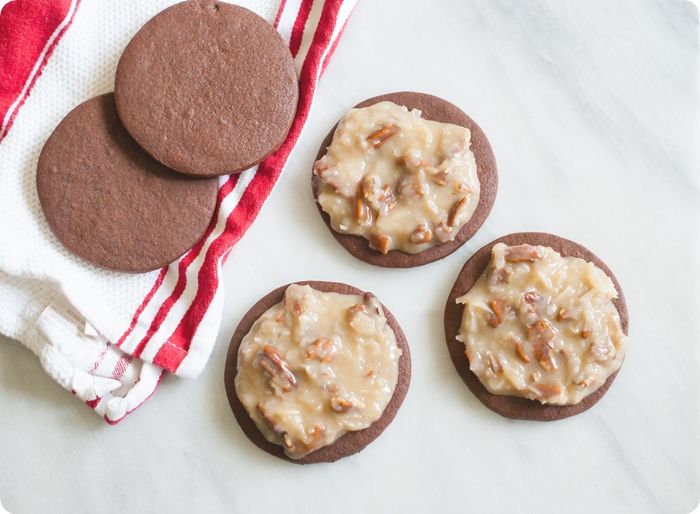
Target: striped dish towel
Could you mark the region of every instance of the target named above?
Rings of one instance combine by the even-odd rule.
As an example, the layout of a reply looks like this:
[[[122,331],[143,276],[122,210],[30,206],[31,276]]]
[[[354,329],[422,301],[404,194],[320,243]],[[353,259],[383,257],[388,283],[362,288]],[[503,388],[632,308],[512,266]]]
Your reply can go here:
[[[167,0],[144,0],[126,5],[110,0],[0,0],[0,184],[0,306],[0,333],[23,343],[37,355],[45,371],[110,423],[120,421],[153,394],[166,371],[184,377],[197,377],[208,360],[220,325],[224,296],[220,275],[227,254],[252,223],[272,189],[308,117],[316,85],[342,33],[356,0],[246,0],[237,2],[273,22],[291,48],[300,78],[300,99],[297,113],[288,138],[279,150],[259,165],[238,175],[221,178],[216,212],[204,238],[181,258],[162,270],[134,276],[97,269],[70,255],[51,234],[41,212],[34,185],[36,162],[42,145],[58,122],[75,106],[93,95],[112,91],[117,58],[130,38],[149,18],[175,1]]]

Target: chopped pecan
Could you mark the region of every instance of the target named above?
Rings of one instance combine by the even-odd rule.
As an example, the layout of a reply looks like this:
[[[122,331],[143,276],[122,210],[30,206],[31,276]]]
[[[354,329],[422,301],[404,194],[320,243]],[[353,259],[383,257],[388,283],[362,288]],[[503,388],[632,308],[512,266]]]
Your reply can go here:
[[[588,327],[584,327],[580,332],[580,337],[583,339],[587,339],[592,334],[592,330]]]
[[[365,292],[363,295],[363,302],[368,311],[378,315],[383,316],[384,315],[383,310],[380,303],[376,297],[376,296],[369,292]]]
[[[306,450],[310,451],[319,447],[322,442],[322,439],[325,432],[325,427],[321,425],[316,425],[313,429],[309,434],[310,440],[306,445]]]
[[[288,392],[292,387],[296,387],[297,383],[296,378],[290,369],[288,364],[280,355],[276,348],[266,343],[258,354],[258,361],[260,365],[267,373],[271,378],[273,385],[279,386],[284,392]]]
[[[467,200],[466,196],[455,203],[452,207],[448,218],[447,223],[450,227],[454,227],[456,224],[458,219],[466,209]]]
[[[333,396],[330,400],[330,405],[333,410],[338,413],[343,413],[347,412],[354,407],[354,404],[350,401],[339,396]]]
[[[504,320],[505,316],[505,302],[501,300],[496,299],[489,302],[489,306],[492,312],[490,314],[488,322],[491,327],[495,328]]]
[[[362,198],[357,197],[355,200],[355,207],[354,214],[355,220],[358,224],[363,225],[368,225],[372,223],[372,215],[371,211],[368,206]]]
[[[561,387],[559,384],[541,383],[535,383],[534,386],[544,398],[548,398],[559,395],[561,392]]]
[[[435,183],[440,186],[444,186],[447,185],[449,177],[447,173],[448,172],[442,171],[437,173],[430,175],[431,180]]]
[[[404,166],[408,170],[416,174],[419,171],[423,171],[429,174],[437,173],[437,169],[433,166],[427,161],[423,159],[419,159],[410,154],[407,154],[397,159],[397,163]]]
[[[415,199],[423,197],[427,193],[427,189],[425,185],[418,175],[408,173],[403,175],[401,179],[399,179],[397,189],[400,197],[408,199]]]
[[[313,172],[315,175],[323,178],[332,168],[328,163],[326,156],[325,156],[315,162],[313,168]]]
[[[546,320],[538,320],[528,328],[528,337],[532,345],[535,357],[539,364],[546,370],[551,372],[557,368],[556,362],[552,353],[554,346],[553,341],[556,329]]]
[[[471,189],[469,187],[464,181],[460,180],[459,180],[455,182],[453,192],[455,194],[471,193]]]
[[[399,132],[399,126],[392,124],[388,124],[386,125],[367,136],[367,140],[371,146],[375,149],[379,148],[390,138]]]
[[[360,184],[360,191],[365,200],[372,203],[377,201],[381,192],[381,188],[380,179],[377,175],[365,175],[362,180]]]
[[[528,313],[540,317],[542,314],[542,302],[544,299],[543,297],[534,291],[529,291],[523,294],[523,302],[525,303]]]
[[[572,314],[570,310],[565,308],[561,308],[560,310],[559,308],[556,318],[556,320],[560,322],[570,319],[572,316]]]
[[[439,241],[444,243],[453,239],[453,229],[444,222],[442,222],[434,229],[434,234]]]
[[[538,260],[543,256],[537,247],[527,244],[520,244],[522,245],[511,246],[506,249],[505,254],[505,260],[509,262],[533,262]]]
[[[317,338],[314,342],[309,345],[306,351],[306,358],[317,360],[323,363],[327,363],[331,361],[337,350],[331,339],[323,338]]]
[[[514,341],[515,351],[515,352],[518,358],[524,363],[528,363],[530,362],[530,358],[527,354],[523,345],[520,341],[516,340]]]
[[[589,376],[583,376],[582,374],[576,378],[574,382],[577,386],[582,387],[587,387],[593,382],[594,378],[595,377]]]
[[[367,311],[365,305],[361,304],[355,304],[353,305],[347,309],[348,314],[351,316],[357,313],[362,312],[366,313]]]
[[[391,240],[389,237],[382,234],[376,233],[372,233],[369,238],[369,246],[383,254],[387,254],[388,253]]]
[[[375,373],[374,370],[369,370],[365,375],[365,377],[369,378],[373,377]]]
[[[491,266],[488,271],[487,280],[488,285],[492,286],[501,283],[507,283],[512,272],[504,267],[499,267]]]
[[[278,314],[275,318],[275,321],[278,323],[284,323],[286,320],[286,309],[282,308]]]
[[[275,423],[271,416],[268,414],[262,402],[259,402],[256,406],[256,408],[258,412],[266,423],[272,428],[274,429]]]
[[[495,374],[499,374],[503,373],[503,366],[498,356],[494,356],[491,352],[488,352],[488,357],[489,365],[491,369]]]
[[[425,225],[419,225],[412,233],[410,237],[410,241],[416,244],[421,244],[429,242],[432,240],[432,233],[429,227]]]
[[[282,438],[283,444],[287,450],[293,451],[295,448],[295,446],[291,438],[286,431],[282,433]]]

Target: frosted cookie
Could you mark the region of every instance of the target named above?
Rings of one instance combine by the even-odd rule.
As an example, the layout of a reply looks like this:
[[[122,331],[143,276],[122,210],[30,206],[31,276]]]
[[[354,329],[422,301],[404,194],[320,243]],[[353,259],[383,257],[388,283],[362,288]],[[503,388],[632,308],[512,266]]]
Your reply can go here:
[[[537,420],[554,420],[580,413],[595,404],[608,389],[618,373],[627,349],[628,314],[622,290],[609,268],[590,251],[576,243],[554,235],[539,233],[520,233],[502,237],[482,248],[463,267],[449,296],[445,310],[445,330],[448,347],[455,367],[469,388],[485,406],[507,417]]]
[[[312,186],[319,211],[337,241],[357,258],[376,265],[388,267],[412,267],[432,262],[453,252],[473,235],[486,218],[494,203],[497,189],[497,173],[493,153],[484,133],[473,120],[451,103],[437,97],[420,93],[402,92],[380,96],[364,101],[348,112],[323,142],[313,169]]]
[[[331,462],[360,451],[380,435],[393,419],[407,392],[410,380],[410,354],[405,337],[394,317],[373,295],[344,284],[327,282],[300,282],[278,288],[261,299],[244,317],[233,335],[226,362],[225,381],[228,398],[236,418],[247,437],[260,448],[276,456],[301,464]]]

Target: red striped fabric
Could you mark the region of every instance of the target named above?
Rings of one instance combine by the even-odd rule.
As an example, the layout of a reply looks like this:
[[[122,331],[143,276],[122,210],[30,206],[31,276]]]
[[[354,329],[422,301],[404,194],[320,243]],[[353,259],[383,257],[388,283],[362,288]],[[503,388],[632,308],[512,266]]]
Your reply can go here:
[[[19,109],[25,101],[54,49],[69,26],[78,5],[78,0],[12,0],[3,7],[0,13],[0,85],[0,142],[7,134]]]
[[[333,52],[349,16],[349,11],[340,22],[339,13],[344,4],[343,0],[302,0],[297,7],[289,40],[293,56],[300,51],[303,41],[310,38],[300,69],[300,99],[296,117],[287,139],[280,149],[259,165],[254,175],[234,209],[229,213],[223,232],[209,244],[196,277],[197,285],[194,298],[175,328],[155,352],[152,362],[170,372],[177,372],[187,355],[194,337],[209,310],[220,285],[218,271],[233,245],[238,241],[253,222],[277,180],[285,163],[296,143],[309,113],[318,78]],[[184,288],[187,266],[179,266],[176,285],[170,296],[161,305],[144,338],[139,342],[138,351],[141,355],[172,308]],[[275,23],[279,23],[283,15],[283,10],[291,4],[291,0],[281,4]],[[321,6],[319,18],[311,23],[310,16],[313,8]],[[228,190],[220,195],[219,206],[232,192]],[[224,185],[233,189],[236,184],[230,180]],[[199,253],[203,248],[196,248],[191,253]],[[136,311],[134,319],[138,318],[141,312]],[[193,263],[190,256],[187,263]]]
[[[133,382],[148,361],[170,372],[177,373],[185,367],[191,376],[201,370],[202,362],[192,360],[192,355],[208,355],[215,341],[196,337],[209,320],[221,306],[220,268],[234,245],[251,225],[269,195],[298,139],[309,112],[318,79],[336,45],[355,0],[282,0],[274,22],[288,42],[299,72],[300,96],[297,114],[288,137],[280,149],[255,168],[221,180],[216,212],[202,240],[175,263],[161,270],[129,319],[121,336],[115,339],[115,346],[125,353],[116,359],[113,352],[100,352],[90,372],[120,380],[128,374]],[[5,121],[0,136],[4,135],[56,44],[69,25],[79,0],[14,0],[4,7],[0,17],[0,114]],[[5,47],[8,32],[16,42],[19,30],[30,40],[25,53],[13,60]],[[161,372],[156,384],[154,378],[140,384],[138,405],[129,408],[128,414],[152,394],[162,378]],[[85,403],[103,414],[110,398],[105,396]],[[112,419],[105,414],[106,422],[115,423],[122,418]],[[139,379],[130,387],[138,389]]]

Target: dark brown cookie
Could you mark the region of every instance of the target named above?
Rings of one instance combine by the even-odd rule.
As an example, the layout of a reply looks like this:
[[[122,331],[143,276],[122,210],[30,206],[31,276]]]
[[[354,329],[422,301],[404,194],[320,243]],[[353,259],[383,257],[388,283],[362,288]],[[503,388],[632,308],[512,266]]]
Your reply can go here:
[[[510,234],[499,238],[486,245],[474,254],[466,263],[460,272],[447,300],[444,316],[445,335],[450,355],[456,369],[473,394],[488,408],[506,417],[517,419],[545,421],[557,420],[578,414],[592,407],[608,390],[619,370],[612,374],[602,386],[577,404],[564,406],[544,405],[537,401],[514,396],[494,395],[487,390],[476,375],[470,370],[464,344],[456,340],[462,320],[464,306],[456,303],[456,299],[464,294],[471,288],[487,267],[490,260],[492,247],[496,244],[502,242],[508,245],[529,244],[551,247],[563,256],[581,258],[596,265],[610,277],[619,295],[613,302],[619,314],[622,328],[626,335],[628,331],[628,313],[624,295],[619,283],[611,271],[603,261],[586,248],[574,242],[552,234],[544,233],[526,232]]]
[[[244,316],[233,334],[226,359],[224,380],[228,399],[234,414],[243,432],[256,446],[275,456],[296,464],[308,464],[324,462],[332,462],[360,451],[377,438],[393,420],[405,397],[409,388],[411,373],[411,364],[410,351],[404,334],[396,319],[386,307],[382,306],[388,323],[395,335],[398,347],[403,351],[399,361],[398,380],[392,397],[380,418],[365,429],[347,433],[330,445],[321,448],[300,459],[290,459],[284,452],[282,447],[267,441],[245,409],[237,396],[235,388],[235,377],[237,370],[238,350],[243,339],[257,319],[267,310],[283,300],[285,291],[291,283],[271,291],[255,304]],[[362,295],[363,291],[349,285],[333,282],[309,281],[293,282],[302,285],[308,285],[317,290],[324,292],[334,292],[343,294]]]
[[[123,127],[116,114],[113,93],[92,98],[79,105],[64,118],[45,143],[38,161],[36,183],[39,200],[48,223],[58,239],[73,253],[100,267],[125,272],[143,272],[161,268],[178,258],[202,237],[215,211],[218,183],[217,179],[194,179],[175,173],[153,159],[140,148]]]
[[[115,89],[117,109],[123,124],[140,145],[157,160],[178,171],[197,176],[214,176],[240,172],[258,163],[275,151],[285,140],[295,115],[298,97],[298,86],[295,67],[288,47],[272,25],[251,11],[242,7],[212,0],[189,0],[165,9],[146,23],[125,48],[117,67]]]
[[[317,207],[324,221],[335,238],[347,251],[357,258],[373,265],[392,268],[405,268],[419,266],[438,260],[452,253],[473,236],[486,219],[494,204],[498,187],[498,178],[495,158],[487,137],[475,121],[453,104],[441,98],[423,93],[409,92],[397,92],[374,97],[357,104],[356,108],[366,107],[384,101],[390,101],[411,109],[416,108],[422,111],[424,119],[454,124],[468,128],[471,132],[471,149],[474,154],[477,165],[477,172],[480,183],[480,198],[475,211],[470,219],[460,230],[453,241],[438,245],[416,254],[410,254],[395,250],[383,254],[369,247],[368,241],[363,237],[336,232],[332,227],[329,216],[316,201]],[[322,158],[332,141],[337,124],[324,139],[315,160]],[[312,186],[314,197],[317,201],[320,185],[317,177],[312,173]]]

